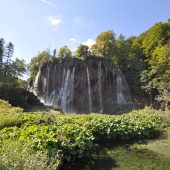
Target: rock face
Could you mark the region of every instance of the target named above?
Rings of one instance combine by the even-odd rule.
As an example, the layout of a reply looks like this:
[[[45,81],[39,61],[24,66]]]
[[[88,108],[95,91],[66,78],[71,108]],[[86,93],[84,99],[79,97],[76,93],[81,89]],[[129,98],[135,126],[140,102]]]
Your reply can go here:
[[[104,113],[112,113],[119,107],[123,105],[127,105],[132,103],[128,86],[124,76],[120,69],[116,66],[112,64],[111,60],[106,59],[102,58],[89,58],[83,61],[73,58],[68,59],[64,58],[65,59],[55,61],[50,63],[45,64],[39,71],[32,85],[30,85],[30,90],[46,105],[61,109],[65,113],[89,113],[93,112]]]

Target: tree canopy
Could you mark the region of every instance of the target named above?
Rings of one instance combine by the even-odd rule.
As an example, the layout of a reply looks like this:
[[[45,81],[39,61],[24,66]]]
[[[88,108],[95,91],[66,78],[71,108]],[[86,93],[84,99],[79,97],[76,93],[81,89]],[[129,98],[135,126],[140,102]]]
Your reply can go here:
[[[40,67],[45,63],[49,62],[51,59],[52,58],[51,55],[50,55],[48,50],[40,52],[37,56],[36,56],[32,58],[30,63],[29,63],[30,79],[30,80],[34,79]]]
[[[17,58],[15,60],[11,59],[13,58],[14,49],[14,45],[10,42],[6,44],[4,39],[2,37],[0,40],[0,75],[1,73],[0,80],[0,87],[7,87],[5,88],[11,87],[24,86],[23,81],[20,79],[26,71],[26,65],[24,60],[21,60]]]
[[[71,57],[71,50],[67,47],[69,46],[65,46],[61,48],[60,48],[58,53],[58,57],[62,57],[60,58],[67,57]]]
[[[113,57],[115,48],[115,44],[116,38],[115,40],[115,35],[112,30],[111,30],[104,32],[97,36],[96,41],[96,42],[91,48],[93,54],[98,56],[110,58]]]
[[[80,44],[77,48],[75,52],[76,57],[81,58],[88,58],[86,57],[90,56],[90,51],[88,46],[86,45]]]

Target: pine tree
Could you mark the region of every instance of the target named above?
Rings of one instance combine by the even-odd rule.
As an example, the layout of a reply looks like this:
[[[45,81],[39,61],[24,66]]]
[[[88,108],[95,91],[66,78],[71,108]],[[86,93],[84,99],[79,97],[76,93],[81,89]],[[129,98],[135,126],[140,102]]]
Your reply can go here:
[[[0,41],[0,72],[2,72],[3,63],[4,51],[4,43],[5,43],[3,38],[1,38]]]
[[[5,70],[4,71],[5,75],[10,74],[10,70],[11,58],[13,57],[14,49],[14,45],[10,42],[6,45],[4,59],[5,59],[4,64],[5,69],[4,67]]]

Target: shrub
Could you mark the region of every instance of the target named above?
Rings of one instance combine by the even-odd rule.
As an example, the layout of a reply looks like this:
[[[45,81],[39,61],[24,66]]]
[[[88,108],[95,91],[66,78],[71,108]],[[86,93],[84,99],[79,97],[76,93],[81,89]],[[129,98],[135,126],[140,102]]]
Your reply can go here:
[[[12,113],[8,114],[4,114],[0,113],[0,129],[2,129],[6,127],[20,126],[21,125],[23,121],[21,116],[18,115],[20,114],[10,114]]]
[[[18,113],[23,112],[23,109],[22,109],[18,107],[12,107],[11,104],[8,103],[10,102],[0,99],[0,113],[16,113],[14,114]]]
[[[137,111],[130,114],[122,115],[108,115],[100,114],[78,115],[74,114],[70,115],[58,116],[49,117],[47,114],[43,113],[33,114],[35,113],[24,113],[16,114],[18,122],[21,120],[21,126],[16,127],[17,123],[16,120],[14,124],[10,123],[11,127],[5,123],[2,130],[0,130],[0,143],[5,149],[5,146],[13,141],[16,141],[31,148],[31,151],[28,151],[31,157],[36,157],[37,154],[42,153],[42,160],[45,159],[46,160],[53,159],[61,164],[65,161],[69,161],[81,158],[87,155],[90,156],[93,150],[93,145],[103,140],[107,141],[108,139],[112,141],[120,140],[143,139],[147,139],[155,137],[159,135],[163,132],[164,128],[163,123],[163,119],[159,116],[152,113],[146,114],[146,111]],[[7,157],[3,157],[7,154],[3,151],[2,159],[7,159]],[[21,162],[17,164],[19,165],[20,163],[22,168],[26,165]],[[13,161],[22,160],[23,159],[17,158]],[[20,152],[18,149],[16,152]],[[46,164],[42,166],[48,166]],[[41,170],[41,165],[39,165]],[[35,164],[37,167],[39,166]]]
[[[60,165],[60,158],[56,157],[58,156],[50,157],[47,154],[47,153],[39,151],[36,152],[26,144],[23,145],[21,142],[16,141],[12,141],[12,142],[5,143],[0,149],[0,169],[2,170],[11,169],[15,169],[19,170],[26,169],[36,170],[38,169],[45,170],[47,169],[52,170],[56,170]]]

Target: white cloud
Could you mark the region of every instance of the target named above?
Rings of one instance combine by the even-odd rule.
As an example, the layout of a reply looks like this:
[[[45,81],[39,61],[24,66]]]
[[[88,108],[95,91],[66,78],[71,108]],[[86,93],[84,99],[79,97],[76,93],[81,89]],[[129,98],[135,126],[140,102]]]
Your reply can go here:
[[[73,37],[69,39],[70,42],[75,43],[80,43],[82,42],[77,39]]]
[[[77,39],[72,37],[72,38],[69,39],[70,42],[84,44],[82,45],[87,45],[90,49],[92,45],[96,43],[95,42],[93,39],[86,39],[88,40],[83,42],[78,40]]]
[[[89,39],[86,41],[81,43],[84,45],[87,45],[90,49],[92,45],[96,43],[95,42],[93,39]]]
[[[42,2],[50,6],[55,7],[56,7],[56,5],[52,3],[47,0],[41,0]]]
[[[95,42],[93,39],[86,39],[88,40],[83,42],[78,40],[74,38],[70,38],[69,41],[74,42],[85,45],[87,45],[90,49],[92,45],[96,43]],[[77,49],[77,47],[73,48],[70,50],[74,53]]]
[[[62,20],[55,16],[49,16],[48,19],[51,25],[53,26],[57,26],[62,23]]]
[[[78,40],[74,38],[70,38],[69,41],[72,42],[80,42]]]

